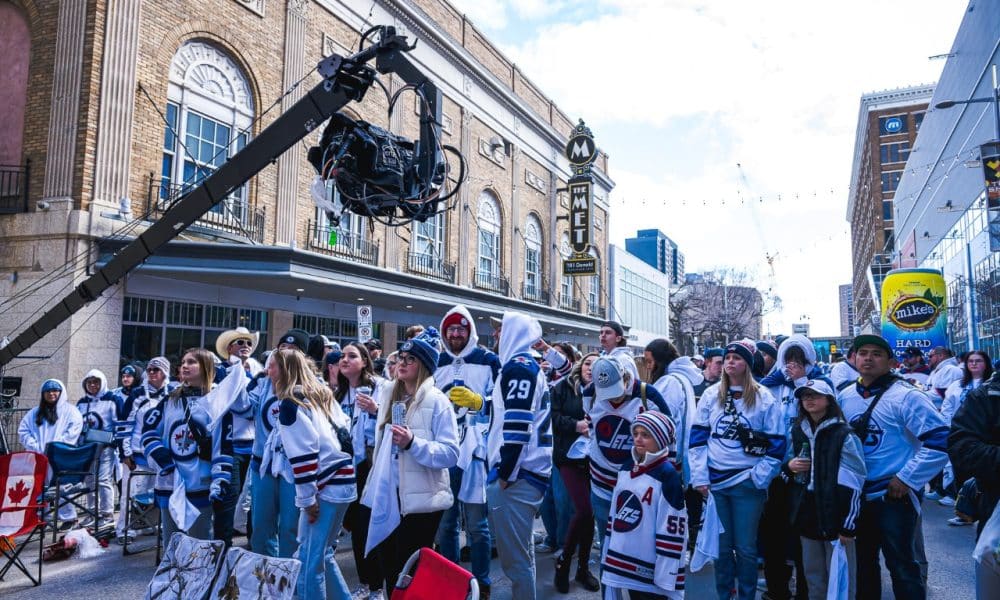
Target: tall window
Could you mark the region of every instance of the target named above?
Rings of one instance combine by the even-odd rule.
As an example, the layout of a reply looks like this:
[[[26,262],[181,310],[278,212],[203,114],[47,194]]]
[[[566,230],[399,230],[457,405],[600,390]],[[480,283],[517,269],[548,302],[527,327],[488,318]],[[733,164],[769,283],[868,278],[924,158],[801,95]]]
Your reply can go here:
[[[341,215],[340,222],[335,227],[324,211],[316,208],[317,233],[322,239],[316,241],[329,243],[331,229],[336,232],[336,245],[348,247],[357,251],[362,251],[367,235],[368,230],[366,220],[363,216],[344,211]],[[333,202],[336,203],[339,192],[332,180],[327,183],[329,192],[333,195]]]
[[[541,225],[536,216],[530,215],[527,220],[524,233],[525,253],[525,271],[524,278],[525,294],[536,299],[541,294],[541,250],[542,244]]]
[[[183,44],[175,55],[170,66],[167,104],[165,114],[168,124],[164,137],[160,194],[161,200],[170,201],[199,183],[245,146],[248,140],[247,130],[253,120],[254,108],[248,80],[240,67],[223,51],[205,42],[195,40]],[[247,188],[243,186],[233,192],[225,202],[215,206],[212,211],[221,214],[229,213],[241,222],[247,217]]]
[[[439,260],[443,257],[444,233],[444,213],[438,213],[423,222],[414,222],[414,253],[423,257],[432,262]]]
[[[485,190],[480,193],[478,212],[478,261],[477,276],[486,279],[491,279],[498,276],[500,268],[500,246],[501,222],[499,206],[495,196],[490,192]]]
[[[572,291],[573,277],[562,273],[560,283],[560,304],[564,305],[571,301],[572,295]],[[560,246],[560,254],[563,260],[570,258],[572,253],[568,234],[564,233],[561,239]]]
[[[588,253],[595,258],[596,274],[591,277],[589,295],[588,300],[591,314],[595,314],[600,307],[601,281],[600,275],[601,271],[600,266],[600,258],[592,247]]]

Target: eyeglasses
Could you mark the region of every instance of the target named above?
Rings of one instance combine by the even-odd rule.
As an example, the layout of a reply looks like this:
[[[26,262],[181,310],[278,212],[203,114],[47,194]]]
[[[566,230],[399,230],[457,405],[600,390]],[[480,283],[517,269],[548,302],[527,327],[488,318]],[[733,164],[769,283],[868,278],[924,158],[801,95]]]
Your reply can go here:
[[[237,339],[230,343],[241,347],[245,346],[249,346],[252,347],[253,345],[252,341],[247,339]]]
[[[413,355],[400,355],[398,359],[398,364],[407,365],[411,365],[417,362],[417,357]]]
[[[147,374],[151,374],[155,373],[160,372],[160,369],[154,367],[152,368],[147,368],[146,371]]]

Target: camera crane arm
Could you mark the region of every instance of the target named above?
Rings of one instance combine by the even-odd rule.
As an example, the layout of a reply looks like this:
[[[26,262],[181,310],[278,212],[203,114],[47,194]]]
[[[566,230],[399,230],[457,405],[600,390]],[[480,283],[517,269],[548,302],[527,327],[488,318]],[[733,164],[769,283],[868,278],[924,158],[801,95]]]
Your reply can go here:
[[[440,121],[440,93],[404,54],[413,49],[404,36],[397,35],[393,27],[382,26],[378,41],[349,57],[331,55],[320,62],[317,69],[324,80],[314,87],[228,161],[175,203],[166,213],[101,267],[0,350],[0,368],[5,366],[79,310],[96,299],[197,220],[351,101],[361,101],[376,77],[376,70],[366,64],[375,58],[378,72],[396,72],[405,82],[432,88],[433,115],[422,114],[421,144],[424,155],[419,155],[421,170],[431,171],[434,166],[433,137],[424,137],[426,131],[431,133]]]

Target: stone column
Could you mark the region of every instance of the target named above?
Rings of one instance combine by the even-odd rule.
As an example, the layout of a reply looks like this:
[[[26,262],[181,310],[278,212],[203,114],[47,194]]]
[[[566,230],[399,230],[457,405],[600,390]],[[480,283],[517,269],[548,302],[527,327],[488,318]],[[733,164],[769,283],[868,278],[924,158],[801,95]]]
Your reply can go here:
[[[50,116],[47,144],[47,157],[42,195],[46,200],[71,202],[78,126],[87,0],[63,0],[59,5],[55,59],[53,70]]]
[[[278,158],[277,185],[277,199],[275,213],[276,245],[287,245],[292,247],[296,246],[296,217],[299,177],[300,150],[295,149],[284,153]],[[305,61],[305,41],[308,24],[307,18],[308,0],[288,0],[286,12],[284,63],[283,78],[283,93],[303,76]],[[282,98],[281,107],[283,112],[300,99],[305,91],[301,85]]]
[[[509,230],[511,234],[510,262],[507,266],[507,271],[511,296],[516,297],[521,297],[521,286],[524,272],[523,263],[523,256],[525,252],[523,220],[521,214],[519,198],[520,190],[518,174],[522,167],[521,151],[517,146],[513,146],[510,159],[511,177],[511,210]]]
[[[475,208],[471,204],[474,198],[473,193],[473,184],[470,177],[459,191],[459,202],[456,208],[459,234],[458,257],[455,257],[456,269],[456,284],[461,285],[466,282],[471,286],[470,275],[470,254],[477,243],[477,231],[469,220],[475,218]],[[472,115],[470,110],[463,106],[461,112],[460,151],[464,157],[470,157],[473,150],[471,129],[472,121]]]
[[[94,202],[100,205],[118,207],[120,199],[128,195],[134,109],[135,105],[136,75],[138,40],[142,3],[129,0],[109,0],[106,19],[106,31],[104,45],[95,171]]]

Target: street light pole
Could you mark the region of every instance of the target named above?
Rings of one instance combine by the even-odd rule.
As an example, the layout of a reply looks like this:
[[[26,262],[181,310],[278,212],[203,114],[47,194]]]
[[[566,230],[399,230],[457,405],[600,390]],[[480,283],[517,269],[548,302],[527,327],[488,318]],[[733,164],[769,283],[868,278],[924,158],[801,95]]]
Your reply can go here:
[[[995,128],[995,139],[1000,142],[1000,85],[998,85],[998,69],[997,65],[992,65],[992,97],[986,97],[974,98],[966,100],[950,100],[939,102],[934,107],[938,109],[947,109],[959,104],[992,103],[994,108]]]

